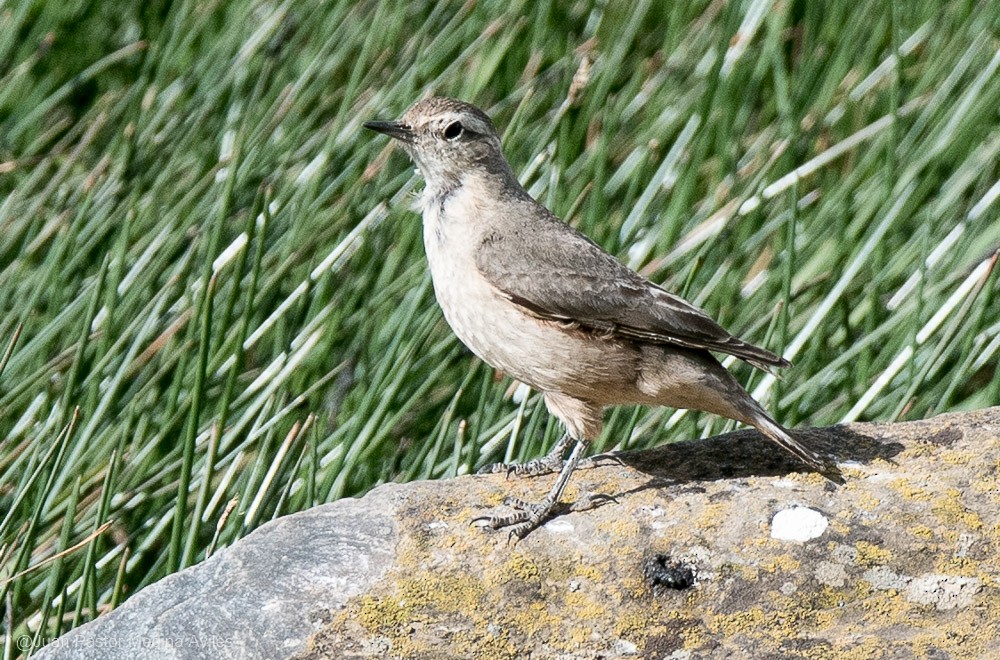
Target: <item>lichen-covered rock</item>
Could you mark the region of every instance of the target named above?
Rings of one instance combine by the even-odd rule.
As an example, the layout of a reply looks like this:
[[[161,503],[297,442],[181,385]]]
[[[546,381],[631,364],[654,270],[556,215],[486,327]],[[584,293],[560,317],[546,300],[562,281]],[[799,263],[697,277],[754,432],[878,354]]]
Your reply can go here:
[[[817,475],[803,473],[777,449],[751,431],[663,446],[575,474],[567,497],[587,492],[609,493],[618,500],[594,510],[560,515],[513,546],[504,533],[486,533],[468,523],[485,508],[501,505],[504,495],[540,499],[552,478],[473,477],[381,487],[359,500],[346,500],[272,522],[213,559],[143,590],[115,611],[63,637],[45,657],[112,657],[87,650],[94,640],[140,626],[146,636],[171,640],[178,625],[239,642],[238,652],[206,652],[175,645],[154,657],[623,658],[978,658],[1000,657],[1000,407],[901,425],[862,424],[795,432],[806,444],[838,455],[847,484],[836,488]],[[296,597],[288,594],[286,571],[299,586],[314,578]],[[369,516],[381,534],[370,533]],[[114,657],[142,657],[128,651]]]

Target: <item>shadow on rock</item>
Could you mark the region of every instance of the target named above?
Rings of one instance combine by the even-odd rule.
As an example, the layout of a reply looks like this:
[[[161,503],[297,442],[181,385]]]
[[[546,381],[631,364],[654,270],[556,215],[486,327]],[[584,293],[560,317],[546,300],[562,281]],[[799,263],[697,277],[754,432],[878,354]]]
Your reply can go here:
[[[672,443],[657,448],[595,456],[592,460],[594,465],[622,464],[654,477],[654,482],[646,486],[651,487],[694,481],[708,481],[759,476],[779,476],[802,471],[806,468],[792,456],[756,431],[745,429],[710,438]],[[867,463],[877,459],[890,460],[904,448],[901,443],[881,441],[840,425],[832,427],[790,431],[796,439],[819,453],[832,456],[839,462],[849,461]]]

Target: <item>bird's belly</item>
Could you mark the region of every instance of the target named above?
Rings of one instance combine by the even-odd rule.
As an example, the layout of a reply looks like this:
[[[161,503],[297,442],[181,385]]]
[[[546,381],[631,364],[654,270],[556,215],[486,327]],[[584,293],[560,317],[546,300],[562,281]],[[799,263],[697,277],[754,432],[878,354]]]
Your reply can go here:
[[[469,263],[469,269],[432,267],[432,277],[437,300],[449,325],[462,342],[480,358],[492,366],[542,391],[561,392],[597,402],[618,400],[634,390],[637,373],[638,351],[629,344],[597,337],[531,316],[499,293]]]
[[[475,248],[481,238],[477,229],[487,211],[478,206],[476,192],[466,187],[442,201],[426,193],[423,202],[424,244],[437,300],[449,325],[461,341],[477,356],[492,366],[541,391],[560,392],[597,403],[634,399],[639,376],[640,350],[631,343],[588,335],[533,316],[505,297],[484,279],[474,261]]]

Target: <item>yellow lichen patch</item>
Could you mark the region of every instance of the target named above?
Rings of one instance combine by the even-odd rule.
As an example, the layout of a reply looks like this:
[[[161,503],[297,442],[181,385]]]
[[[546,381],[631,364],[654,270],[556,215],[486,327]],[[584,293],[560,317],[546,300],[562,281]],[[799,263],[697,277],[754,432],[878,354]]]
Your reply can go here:
[[[482,507],[475,510],[474,516],[483,514],[483,509],[493,508],[502,506],[505,499],[510,493],[501,487],[496,488],[480,488],[476,498],[477,505]],[[466,514],[470,513],[472,509],[467,509]]]
[[[946,449],[946,450],[939,451],[937,455],[939,459],[946,463],[954,465],[967,465],[975,456],[967,450]]]
[[[840,607],[845,603],[853,601],[857,599],[857,593],[841,589],[837,589],[828,585],[822,585],[816,592],[809,602],[809,605],[816,610],[829,610]]]
[[[569,632],[568,646],[571,648],[578,648],[588,642],[591,638],[593,634],[593,630],[588,626],[584,625],[582,626],[573,627]]]
[[[623,577],[620,582],[621,592],[617,590],[613,590],[607,593],[607,597],[613,600],[619,600],[623,594],[628,594],[632,597],[636,598],[640,598],[647,594],[649,588],[644,578],[638,575],[627,577]]]
[[[871,660],[874,658],[886,658],[885,641],[879,637],[869,636],[858,641],[852,640],[845,644],[836,646],[834,657],[840,660]]]
[[[614,537],[624,540],[634,539],[639,537],[642,531],[642,527],[638,520],[627,517],[621,517],[599,523],[596,528],[602,532],[608,533]]]
[[[629,616],[629,621],[625,626],[615,627],[614,632],[617,637],[627,640],[637,645],[641,652],[651,639],[669,634],[681,637],[685,646],[690,643],[693,648],[710,641],[700,636],[704,633],[697,626],[695,621],[685,618],[677,610],[664,610],[660,603],[655,603],[652,609],[647,611],[645,617]]]
[[[922,524],[917,524],[910,528],[910,533],[917,538],[927,541],[934,539],[934,531],[929,527]]]
[[[518,553],[513,553],[507,563],[507,569],[511,576],[525,582],[529,581],[536,582],[540,579],[540,571],[538,566],[531,557]]]
[[[835,533],[841,536],[846,536],[850,530],[850,526],[839,520],[835,519],[830,521],[830,529]]]
[[[942,529],[938,531],[944,545],[952,546],[958,542],[961,532],[953,529]]]
[[[908,623],[907,618],[912,608],[906,603],[895,589],[881,591],[873,591],[859,604],[865,613],[864,618],[866,625],[879,626],[885,626],[897,623]]]
[[[533,559],[526,555],[516,552],[511,554],[506,562],[492,564],[487,567],[484,579],[489,586],[498,586],[513,581],[540,583],[541,571]]]
[[[684,629],[681,633],[683,641],[683,647],[689,650],[705,648],[714,641],[705,628],[698,626],[692,626]]]
[[[802,626],[802,630],[807,633],[818,630],[828,630],[834,625],[837,620],[837,609],[833,608],[828,610],[807,611],[808,617],[805,621],[809,624],[806,626]]]
[[[476,612],[487,593],[481,581],[467,574],[438,574],[426,572],[421,572],[409,578],[401,580],[398,587],[399,602],[404,606],[425,609],[430,607],[447,612]]]
[[[971,630],[965,634],[955,631],[949,633],[933,629],[925,633],[916,635],[913,640],[912,645],[913,657],[923,660],[932,660],[942,657],[942,652],[953,654],[953,657],[972,658],[996,657],[992,655],[987,656],[977,651],[975,647],[982,649],[982,639],[976,639],[977,635]]]
[[[559,631],[564,621],[562,615],[557,613],[558,607],[549,608],[546,603],[536,601],[525,606],[508,609],[504,618],[507,622],[509,627],[530,638],[541,637],[550,637]]]
[[[357,621],[367,630],[371,633],[387,634],[395,631],[404,625],[412,622],[414,613],[412,607],[403,605],[398,598],[366,595],[359,599],[354,614]]]
[[[603,579],[604,573],[595,566],[578,562],[573,565],[572,575],[576,577],[581,577],[587,579],[599,584]]]
[[[840,657],[831,647],[823,645],[818,645],[816,646],[810,647],[802,651],[800,657],[809,660],[835,660]]]
[[[942,523],[950,525],[960,524],[969,529],[978,530],[983,527],[983,523],[978,514],[965,508],[961,502],[961,491],[952,488],[947,490],[933,501],[931,511]]]
[[[607,610],[606,603],[599,602],[590,595],[578,591],[565,593],[563,597],[563,604],[566,609],[566,620],[576,621],[584,623],[597,620],[607,615]]]
[[[511,643],[505,631],[501,631],[496,634],[479,634],[468,630],[455,632],[453,648],[463,648],[474,650],[473,654],[468,657],[504,660],[512,660],[518,657],[517,647]],[[393,657],[408,657],[400,654]]]
[[[866,541],[858,541],[854,546],[857,553],[856,562],[858,566],[869,567],[881,565],[885,565],[891,561],[893,557],[892,552],[882,547]]]
[[[792,573],[799,570],[802,563],[795,559],[790,554],[786,553],[762,561],[760,565],[761,569],[769,573],[775,573],[780,571],[782,573]]]
[[[863,511],[870,512],[876,508],[882,501],[869,492],[862,492],[856,500],[856,506]]]
[[[769,546],[776,547],[780,547],[781,543],[773,539],[772,540],[768,534],[763,534],[759,535],[754,535],[744,540],[741,544],[741,548],[745,550],[751,550],[755,548],[759,548]]]
[[[926,457],[934,455],[937,449],[935,446],[924,444],[913,444],[900,453],[895,457],[897,461],[903,458],[911,459],[914,458]]]
[[[766,600],[770,605],[769,620],[780,627],[780,632],[785,633],[813,632],[828,629],[833,623],[840,607],[846,600],[844,596],[825,586],[814,593],[796,593],[789,596],[779,591],[772,591],[768,593]]]
[[[815,472],[809,472],[807,473],[797,473],[796,475],[797,479],[808,485],[822,487],[827,484],[827,477]]]
[[[905,498],[910,500],[923,501],[930,501],[933,497],[933,493],[924,488],[913,485],[908,478],[900,478],[889,482],[888,486]]]
[[[990,593],[997,594],[996,590],[1000,583],[997,579],[992,571],[995,570],[995,566],[990,566],[991,572],[980,572],[976,575],[982,582],[984,588],[992,591]],[[1000,598],[994,595],[993,600],[995,600],[997,607],[993,608],[993,611],[1000,611]]]
[[[840,472],[846,482],[845,487],[849,489],[852,488],[852,485],[862,480],[868,476],[868,472],[857,467],[849,467],[845,466],[840,468]],[[869,467],[889,466],[890,464],[880,459],[875,459]]]
[[[634,643],[639,644],[640,640],[644,641],[649,633],[650,623],[653,619],[648,612],[640,612],[629,610],[617,614],[615,620],[613,631],[615,636],[621,638],[628,639]]]
[[[705,531],[716,529],[728,519],[725,515],[726,506],[721,503],[711,503],[704,506],[696,523],[698,528]]]
[[[769,621],[775,617],[775,613],[767,613],[760,606],[729,614],[715,614],[710,616],[708,624],[709,629],[722,635],[727,638],[737,634],[745,634],[758,632],[765,630],[777,632],[773,626],[766,624],[775,622]]]
[[[935,571],[942,574],[951,575],[967,576],[978,572],[980,562],[966,557],[942,556],[935,566]]]

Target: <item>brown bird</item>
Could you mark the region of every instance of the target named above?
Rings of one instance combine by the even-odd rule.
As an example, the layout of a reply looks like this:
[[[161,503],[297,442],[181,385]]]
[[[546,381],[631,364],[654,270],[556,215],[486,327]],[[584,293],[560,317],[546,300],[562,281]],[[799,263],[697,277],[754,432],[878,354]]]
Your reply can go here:
[[[710,352],[733,355],[761,369],[790,366],[785,359],[730,334],[701,310],[637,274],[543,207],[523,189],[503,154],[498,134],[488,115],[472,105],[450,98],[430,98],[412,105],[398,122],[365,122],[365,127],[397,139],[427,181],[421,197],[424,243],[437,300],[453,332],[479,358],[543,393],[546,406],[566,427],[567,434],[548,456],[519,466],[493,465],[487,469],[525,474],[560,473],[548,496],[534,504],[512,499],[515,513],[477,518],[493,529],[509,526],[511,537],[521,538],[548,518],[589,442],[601,433],[604,408],[624,404],[658,405],[708,411],[752,426],[813,469],[837,480],[837,468],[791,437],[740,385]],[[563,455],[574,440],[575,444],[567,460]]]

